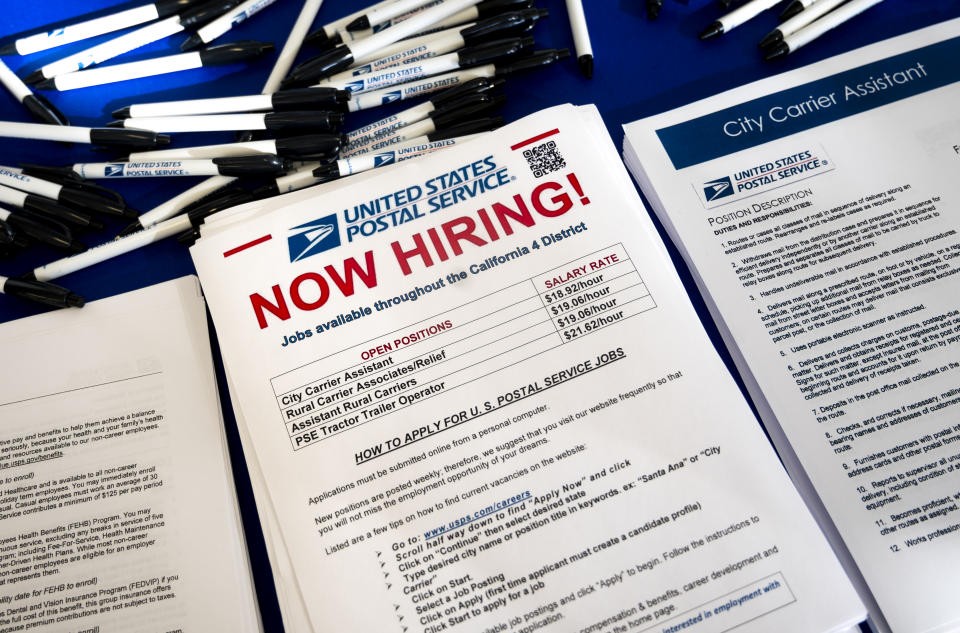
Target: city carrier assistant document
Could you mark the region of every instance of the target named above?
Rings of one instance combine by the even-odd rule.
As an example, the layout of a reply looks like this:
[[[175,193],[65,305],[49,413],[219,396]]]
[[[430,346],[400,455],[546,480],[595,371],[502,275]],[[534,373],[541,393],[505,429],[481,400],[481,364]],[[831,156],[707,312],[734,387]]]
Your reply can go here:
[[[756,399],[768,427],[798,482],[808,476],[855,562],[876,602],[875,622],[898,633],[960,630],[959,572],[955,561],[960,542],[960,379],[960,179],[960,22],[952,21],[859,50],[627,126],[626,159],[697,275]],[[786,456],[793,451],[800,462],[792,464]]]
[[[367,175],[236,209],[211,224],[192,252],[211,308],[245,434],[247,459],[256,462],[267,495],[260,495],[273,549],[285,549],[280,581],[297,583],[280,591],[292,601],[300,597],[315,631],[591,631],[803,632],[844,630],[864,617],[863,607],[725,369],[710,345],[594,108],[563,106],[538,113],[458,148]]]

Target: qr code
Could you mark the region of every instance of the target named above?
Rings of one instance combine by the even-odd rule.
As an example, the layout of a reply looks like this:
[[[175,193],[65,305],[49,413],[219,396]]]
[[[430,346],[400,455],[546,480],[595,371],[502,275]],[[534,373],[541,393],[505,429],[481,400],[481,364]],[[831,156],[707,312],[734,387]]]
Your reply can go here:
[[[564,158],[557,149],[555,141],[550,141],[523,151],[523,153],[534,176],[538,178],[567,166]]]

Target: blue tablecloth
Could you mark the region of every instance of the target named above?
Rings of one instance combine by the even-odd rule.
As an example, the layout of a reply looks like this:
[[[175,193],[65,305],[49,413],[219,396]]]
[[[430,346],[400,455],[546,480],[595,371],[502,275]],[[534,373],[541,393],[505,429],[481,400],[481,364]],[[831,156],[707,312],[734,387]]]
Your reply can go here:
[[[596,103],[618,148],[623,141],[621,125],[749,82],[960,15],[960,0],[888,0],[778,63],[763,62],[756,43],[777,24],[775,9],[716,39],[701,43],[696,35],[721,13],[714,0],[666,0],[659,20],[646,20],[644,0],[583,0],[595,54],[595,74],[592,80],[582,78],[573,57],[555,66],[509,80],[504,90],[509,100],[502,114],[510,121],[549,106],[565,102]],[[110,121],[110,111],[130,103],[259,93],[276,57],[271,55],[251,63],[188,71],[159,77],[47,95],[76,125],[97,126]],[[63,278],[60,282],[92,301],[195,272],[186,249],[170,239]],[[266,631],[283,631],[257,517],[236,432],[215,339],[214,347],[240,501]],[[2,35],[33,31],[78,15],[110,12],[113,0],[48,0],[16,4],[4,0]],[[64,147],[50,142],[0,139],[0,166],[33,163],[56,165],[107,160],[109,155],[94,154],[87,146]],[[275,42],[279,50],[301,7],[300,0],[280,0],[222,37],[217,43],[249,39]],[[115,185],[133,207],[145,212],[197,182],[199,178],[132,180]],[[574,46],[562,0],[538,0],[552,14],[534,30],[538,48]],[[103,37],[24,57],[6,57],[3,61],[22,76],[49,62],[108,38]],[[38,247],[10,261],[0,261],[0,275],[15,276],[60,256],[55,251]],[[673,247],[669,247],[696,308],[724,359],[731,365],[692,281]],[[141,48],[109,64],[177,53],[184,34]],[[0,295],[0,323],[38,313],[42,308]],[[327,0],[315,24],[322,24],[361,7],[360,2]],[[0,120],[30,121],[29,115],[7,92],[0,90]],[[231,133],[176,135],[174,141],[181,146],[231,142]],[[347,130],[385,115],[386,108],[349,116]],[[83,237],[90,246],[111,238],[126,222],[111,222],[107,233]],[[15,359],[3,359],[4,371],[15,371]],[[317,54],[307,47],[298,59]]]

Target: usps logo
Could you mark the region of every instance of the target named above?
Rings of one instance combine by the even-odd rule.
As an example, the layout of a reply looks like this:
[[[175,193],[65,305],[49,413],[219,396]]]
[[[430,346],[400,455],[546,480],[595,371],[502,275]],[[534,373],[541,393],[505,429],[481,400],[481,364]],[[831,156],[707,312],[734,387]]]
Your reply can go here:
[[[704,183],[704,194],[707,202],[713,201],[722,198],[733,195],[734,189],[731,181],[729,177],[724,177],[719,179],[714,180]]]
[[[382,98],[381,105],[385,105],[393,102],[401,100],[401,91],[397,90],[386,93]]]
[[[291,262],[296,262],[311,256],[316,255],[337,247],[341,244],[338,222],[336,213],[292,228],[294,234],[288,237],[288,245]]]
[[[357,76],[361,75],[368,74],[373,70],[370,64],[368,64],[355,68],[352,73],[352,76]]]
[[[395,162],[395,152],[388,152],[390,153],[379,154],[374,156],[374,168],[378,167]]]
[[[108,178],[113,177],[122,177],[124,173],[124,166],[126,165],[122,164],[106,164],[104,172],[104,176]]]
[[[348,82],[344,87],[344,89],[351,92],[358,92],[364,89],[365,85],[365,80],[358,80],[356,81]]]

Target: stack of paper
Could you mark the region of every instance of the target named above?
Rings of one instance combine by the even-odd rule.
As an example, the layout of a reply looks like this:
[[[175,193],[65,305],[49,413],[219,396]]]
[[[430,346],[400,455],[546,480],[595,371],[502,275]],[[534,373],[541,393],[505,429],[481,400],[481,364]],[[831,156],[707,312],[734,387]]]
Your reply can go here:
[[[847,630],[865,616],[862,605],[706,337],[595,109],[560,105],[439,155],[225,212],[210,222],[192,253],[216,323],[288,631],[666,631],[819,632]]]
[[[625,160],[668,231],[688,262],[787,467],[857,585],[878,630],[911,633],[960,630],[959,573],[953,564],[960,534],[957,407],[960,397],[960,277],[957,208],[960,203],[960,125],[956,105],[960,99],[960,22],[956,20],[883,42],[626,126]]]
[[[0,599],[0,631],[115,631],[153,633],[160,631],[261,631],[261,627],[232,479],[210,351],[205,305],[196,279],[189,277],[89,304],[85,308],[40,315],[0,326],[0,348],[9,361],[0,372]]]

